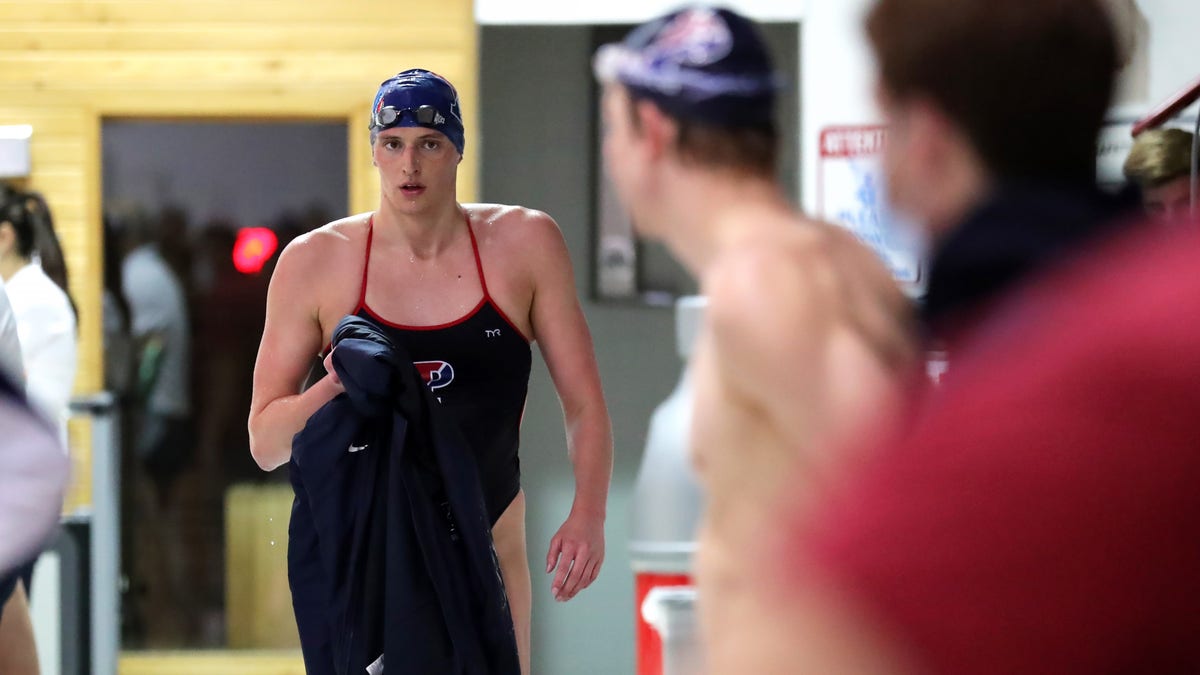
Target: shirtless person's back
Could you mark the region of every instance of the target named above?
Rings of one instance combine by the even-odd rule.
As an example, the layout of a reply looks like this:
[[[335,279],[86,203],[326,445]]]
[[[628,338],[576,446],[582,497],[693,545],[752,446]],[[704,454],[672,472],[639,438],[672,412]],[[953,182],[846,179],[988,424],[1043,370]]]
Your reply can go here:
[[[908,325],[910,306],[883,265],[846,230],[783,212],[772,214],[739,204],[727,227],[740,233],[720,246],[700,280],[708,300],[708,312],[692,365],[696,386],[692,447],[697,468],[710,492],[708,526],[747,534],[758,527],[738,510],[760,500],[768,503],[776,481],[785,482],[790,491],[803,491],[795,473],[779,470],[798,460],[804,469],[799,475],[817,480],[835,467],[840,441],[858,432],[896,385],[896,377],[911,365],[914,352]]]
[[[724,645],[751,638],[743,632],[771,602],[770,590],[756,586],[755,566],[762,563],[763,542],[778,523],[782,493],[813,489],[837,463],[841,441],[868,423],[914,360],[909,304],[878,258],[844,230],[800,217],[784,197],[775,177],[776,131],[771,117],[776,83],[766,51],[752,24],[727,10],[691,9],[672,14],[632,34],[622,45],[606,47],[596,57],[597,74],[604,82],[605,155],[614,182],[641,233],[663,241],[698,280],[708,300],[706,319],[691,365],[695,392],[691,450],[707,500],[697,561],[702,631],[712,672],[736,672],[737,663],[724,661]]]

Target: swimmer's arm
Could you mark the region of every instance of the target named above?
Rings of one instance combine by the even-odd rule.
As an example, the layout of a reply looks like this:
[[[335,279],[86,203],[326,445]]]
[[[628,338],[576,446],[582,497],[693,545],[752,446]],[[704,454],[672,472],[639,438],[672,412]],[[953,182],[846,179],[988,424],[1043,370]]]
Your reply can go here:
[[[313,358],[319,352],[322,335],[315,308],[316,288],[312,287],[312,270],[317,263],[311,244],[302,238],[288,245],[281,255],[269,285],[265,323],[254,371],[251,408],[248,421],[251,454],[262,470],[271,471],[290,459],[292,437],[301,430],[309,417],[342,390],[334,377],[326,376],[301,394],[300,390]]]
[[[611,423],[604,399],[591,336],[575,290],[574,276],[566,244],[556,224],[547,216],[538,213],[539,220],[531,230],[529,241],[535,276],[531,321],[534,332],[562,405],[567,436],[568,454],[573,464],[575,480],[575,496],[570,515],[552,541],[547,567],[549,572],[560,551],[559,574],[555,582],[556,599],[567,600],[595,579],[603,559],[603,531],[613,459]],[[566,563],[574,559],[576,568],[566,577]]]

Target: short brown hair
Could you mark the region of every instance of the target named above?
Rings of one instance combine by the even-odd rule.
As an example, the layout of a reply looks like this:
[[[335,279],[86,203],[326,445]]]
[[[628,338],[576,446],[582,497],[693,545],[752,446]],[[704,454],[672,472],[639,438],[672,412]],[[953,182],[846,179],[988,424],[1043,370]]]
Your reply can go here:
[[[1143,189],[1157,187],[1181,177],[1190,176],[1192,163],[1193,134],[1185,130],[1176,128],[1146,130],[1137,137],[1123,166],[1123,170],[1127,179],[1135,183]]]
[[[866,31],[878,61],[881,83],[887,93],[900,100],[916,96],[929,97],[962,129],[988,170],[998,179],[1074,182],[1095,179],[1096,138],[1110,103],[1118,57],[1115,33],[1107,8],[1098,0],[879,0],[866,18]]]
[[[779,138],[777,128],[772,121],[750,126],[732,127],[723,127],[671,116],[678,128],[675,150],[684,162],[708,168],[723,169],[764,177],[774,177],[777,173]],[[636,108],[639,99],[631,93],[629,99],[631,120],[635,130],[641,128]]]

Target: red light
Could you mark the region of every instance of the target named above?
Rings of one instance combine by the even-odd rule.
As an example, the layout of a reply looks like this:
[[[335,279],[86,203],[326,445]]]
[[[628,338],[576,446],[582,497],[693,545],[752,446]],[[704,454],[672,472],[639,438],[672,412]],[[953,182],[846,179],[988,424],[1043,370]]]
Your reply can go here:
[[[236,269],[243,274],[255,274],[261,271],[264,265],[276,251],[278,244],[277,236],[270,229],[262,227],[240,228],[232,253],[233,262]]]

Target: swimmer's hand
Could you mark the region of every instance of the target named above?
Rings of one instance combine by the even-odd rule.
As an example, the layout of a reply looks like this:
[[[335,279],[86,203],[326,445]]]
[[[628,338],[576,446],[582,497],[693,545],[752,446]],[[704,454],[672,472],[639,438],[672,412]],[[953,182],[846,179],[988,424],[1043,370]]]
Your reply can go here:
[[[573,511],[552,539],[546,563],[547,575],[557,569],[552,585],[552,594],[557,601],[564,602],[573,598],[577,593],[590,585],[598,576],[604,557],[604,515]]]

